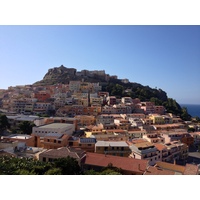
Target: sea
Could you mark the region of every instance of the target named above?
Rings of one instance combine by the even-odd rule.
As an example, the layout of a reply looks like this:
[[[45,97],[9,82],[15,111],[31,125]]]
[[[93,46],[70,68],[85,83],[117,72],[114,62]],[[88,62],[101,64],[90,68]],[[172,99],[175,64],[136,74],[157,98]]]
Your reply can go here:
[[[193,117],[199,117],[200,119],[200,105],[194,104],[180,104],[181,107],[186,107],[189,114]]]

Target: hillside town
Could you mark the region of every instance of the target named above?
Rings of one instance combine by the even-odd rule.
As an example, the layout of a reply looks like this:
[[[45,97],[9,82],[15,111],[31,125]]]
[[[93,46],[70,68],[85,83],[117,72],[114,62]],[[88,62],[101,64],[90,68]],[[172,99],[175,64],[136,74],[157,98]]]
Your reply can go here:
[[[10,87],[6,90],[0,90],[0,109],[1,115],[6,115],[9,125],[9,129],[1,130],[0,147],[0,156],[6,156],[22,158],[32,158],[44,162],[52,162],[58,158],[72,157],[76,159],[83,170],[98,170],[111,164],[116,167],[122,169],[122,174],[127,175],[199,175],[199,160],[190,159],[190,150],[193,149],[195,154],[199,154],[198,149],[200,142],[200,125],[194,123],[190,121],[184,121],[180,117],[166,111],[165,106],[158,106],[149,101],[142,101],[138,98],[112,96],[108,92],[102,91],[102,86],[99,82],[93,83],[81,80],[72,80],[67,84],[60,83],[49,85],[29,85]],[[96,74],[101,75],[105,78],[109,78],[104,71],[93,71],[88,73],[92,76]],[[31,131],[21,131],[20,125],[24,123],[31,125]],[[86,71],[82,71],[76,74],[80,76],[86,75]],[[122,82],[128,82],[128,79],[123,79]]]

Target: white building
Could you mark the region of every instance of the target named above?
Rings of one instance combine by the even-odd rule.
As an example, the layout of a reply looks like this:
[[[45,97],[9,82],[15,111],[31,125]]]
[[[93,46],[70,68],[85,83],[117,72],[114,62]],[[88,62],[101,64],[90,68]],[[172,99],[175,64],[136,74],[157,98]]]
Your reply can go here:
[[[49,124],[37,127],[33,127],[33,131],[32,131],[34,135],[38,135],[42,136],[43,134],[43,136],[48,133],[57,133],[69,135],[73,135],[72,134],[75,130],[75,126],[74,124],[58,123],[53,123]]]

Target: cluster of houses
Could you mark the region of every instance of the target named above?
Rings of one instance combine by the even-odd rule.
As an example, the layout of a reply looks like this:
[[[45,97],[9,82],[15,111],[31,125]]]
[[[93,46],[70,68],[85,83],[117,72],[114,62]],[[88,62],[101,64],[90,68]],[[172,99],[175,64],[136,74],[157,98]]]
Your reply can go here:
[[[200,145],[200,132],[196,131],[193,133],[188,133],[188,124],[175,115],[166,112],[165,107],[161,106],[156,106],[151,102],[141,102],[140,99],[133,99],[130,97],[123,97],[119,99],[114,96],[109,96],[109,92],[102,92],[101,87],[99,83],[90,83],[78,81],[70,81],[69,84],[59,84],[47,86],[32,86],[34,85],[10,87],[6,90],[0,91],[0,103],[1,111],[5,113],[11,126],[15,126],[23,121],[30,121],[35,124],[30,135],[12,134],[0,137],[0,155],[7,155],[21,157],[31,157],[46,162],[51,162],[57,158],[70,156],[76,158],[83,169],[93,169],[98,170],[111,164],[123,170],[123,174],[144,175],[167,175],[178,174],[187,175],[189,174],[194,175],[199,173],[198,165],[187,164],[188,150],[191,145]]]

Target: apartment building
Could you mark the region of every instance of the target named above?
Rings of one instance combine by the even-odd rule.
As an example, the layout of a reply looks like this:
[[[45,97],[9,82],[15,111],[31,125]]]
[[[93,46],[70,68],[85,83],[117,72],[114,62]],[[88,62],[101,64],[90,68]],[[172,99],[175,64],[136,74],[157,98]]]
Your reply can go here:
[[[144,129],[131,129],[133,130],[129,130],[127,131],[129,138],[129,139],[142,138],[143,138],[143,135],[146,135],[147,131]]]
[[[115,96],[109,96],[105,99],[107,100],[107,104],[110,105],[115,105],[117,100]]]
[[[127,118],[131,124],[131,127],[138,127],[142,128],[143,127],[143,123],[141,119],[139,118],[127,117]]]
[[[194,138],[194,145],[198,146],[200,143],[200,132],[194,132],[192,133],[189,134]]]
[[[101,113],[104,114],[115,114],[116,113],[116,109],[114,107],[105,105],[105,106],[102,107]]]
[[[117,129],[128,130],[130,129],[131,125],[132,124],[128,121],[130,120],[120,119],[114,119],[114,122],[117,127]]]
[[[109,141],[97,141],[95,145],[95,153],[98,153],[108,155],[119,156],[124,157],[128,157],[131,153],[131,151],[128,145],[125,141],[113,141],[115,142]]]
[[[155,114],[150,114],[149,117],[149,119],[152,119],[154,125],[155,124],[164,124],[165,123],[164,119],[161,115]]]
[[[102,105],[103,103],[103,98],[101,97],[90,97],[90,105],[95,104],[97,104]]]
[[[133,99],[130,97],[122,97],[121,100],[122,103],[125,104],[133,104]]]
[[[32,94],[32,98],[38,99],[37,100],[37,101],[42,102],[46,102],[50,97],[51,99],[51,95],[46,91],[37,91],[39,92],[35,92]]]
[[[143,134],[143,138],[147,140],[149,142],[154,144],[155,143],[165,143],[165,138],[160,136],[162,135],[158,134],[160,133],[155,132],[150,132],[146,133],[144,136]]]
[[[130,142],[130,147],[132,151],[131,157],[138,159],[144,159],[149,161],[149,165],[154,166],[157,161],[161,161],[162,160],[161,156],[161,152],[155,147],[155,145],[147,141],[141,140],[132,140],[131,144]]]
[[[176,129],[172,131],[168,131],[162,132],[162,135],[165,139],[166,143],[174,141],[180,141],[188,145],[189,146],[194,144],[194,138],[188,133],[187,132],[185,129]]]
[[[47,114],[49,111],[54,109],[51,103],[43,102],[36,102],[34,105],[33,113],[34,115],[41,114]]]
[[[95,151],[95,147],[96,139],[94,138],[83,138],[73,137],[73,136],[69,138],[68,141],[68,145],[71,147],[76,148],[80,148],[85,151],[88,152],[93,152]]]
[[[108,124],[114,124],[114,117],[112,115],[106,114],[102,114],[96,117],[96,124],[99,124],[108,125],[106,124],[110,125]]]
[[[163,106],[154,106],[154,112],[157,114],[164,115],[166,111],[165,107]]]
[[[79,127],[93,125],[95,124],[96,120],[95,116],[85,115],[77,115],[73,118],[77,119],[77,124]]]
[[[150,114],[155,113],[155,106],[154,108],[155,104],[152,102],[141,102],[141,107],[140,108],[144,110],[145,114]]]
[[[10,111],[13,112],[20,113],[24,113],[25,109],[25,106],[27,102],[25,99],[11,99],[10,106]]]
[[[143,125],[148,125],[146,126],[153,125],[153,119],[151,119],[148,117],[143,119],[142,118]]]
[[[79,91],[80,90],[81,82],[79,81],[70,81],[69,84],[69,90],[72,91]]]

